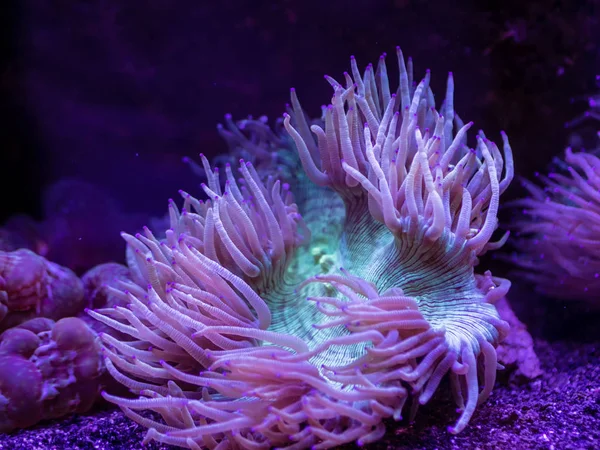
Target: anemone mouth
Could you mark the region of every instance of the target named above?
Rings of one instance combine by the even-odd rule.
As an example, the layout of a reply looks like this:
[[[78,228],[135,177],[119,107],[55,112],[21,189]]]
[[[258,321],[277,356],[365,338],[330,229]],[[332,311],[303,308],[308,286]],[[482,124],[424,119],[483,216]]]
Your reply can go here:
[[[148,229],[135,236],[124,234],[133,280],[112,291],[131,305],[89,312],[92,316],[131,338],[125,341],[102,335],[109,373],[141,398],[127,399],[104,394],[130,417],[149,429],[146,439],[189,448],[329,448],[353,441],[364,444],[376,441],[385,434],[384,418],[402,418],[407,400],[414,397],[411,413],[431,398],[447,373],[461,414],[451,433],[464,429],[478,405],[490,395],[498,366],[494,347],[507,332],[508,325],[499,318],[493,303],[508,292],[509,282],[490,276],[473,274],[478,255],[504,244],[488,242],[497,226],[498,198],[513,178],[509,142],[503,134],[505,157],[480,131],[475,150],[465,146],[467,129],[454,112],[452,76],[441,113],[435,111],[428,75],[414,87],[411,62],[407,68],[399,50],[400,81],[397,93],[391,95],[383,57],[376,72],[370,64],[361,76],[355,60],[351,60],[352,75],[345,73],[345,87],[327,76],[335,95],[320,120],[309,125],[295,92],[282,124],[291,138],[265,131],[265,121],[242,122],[246,135],[230,121],[226,134],[234,152],[258,146],[253,163],[240,161],[240,180],[226,164],[224,185],[218,171],[202,156],[208,200],[200,201],[186,193],[181,211],[170,201],[170,229],[159,239]],[[278,169],[290,183],[281,183],[265,169],[279,152],[287,155]],[[148,419],[135,411],[147,409],[159,412],[165,423]],[[297,147],[298,161],[288,155],[291,145]]]

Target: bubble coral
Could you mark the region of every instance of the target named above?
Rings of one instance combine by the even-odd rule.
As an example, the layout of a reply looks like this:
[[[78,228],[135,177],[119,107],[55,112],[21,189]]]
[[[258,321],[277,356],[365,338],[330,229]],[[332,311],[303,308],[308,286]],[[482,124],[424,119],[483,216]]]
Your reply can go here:
[[[121,297],[113,295],[111,288],[117,287],[121,281],[129,281],[131,278],[130,272],[128,268],[118,263],[106,263],[97,266],[91,269],[84,274],[81,279],[83,287],[86,310],[90,309],[113,308],[117,306],[126,306],[128,302],[124,302]],[[98,334],[107,332],[116,337],[122,338],[127,337],[110,327],[92,318],[84,310],[77,316],[82,320]]]
[[[62,319],[57,322],[46,318],[38,318],[30,320],[0,334],[0,415],[0,432],[8,432],[16,428],[23,428],[33,425],[41,420],[60,417],[70,413],[82,413],[88,411],[98,397],[100,386],[100,377],[104,370],[96,334],[80,319],[72,317]]]
[[[84,298],[83,285],[77,276],[69,269],[48,260],[30,250],[24,248],[13,251],[0,251],[0,331],[5,330],[27,320],[37,317],[45,317],[56,320],[69,316],[74,316],[83,310],[84,304]]]
[[[160,240],[148,229],[135,236],[123,234],[129,248],[129,266],[135,283],[125,283],[115,292],[130,306],[89,312],[93,317],[130,337],[127,342],[102,334],[107,370],[140,398],[130,399],[104,394],[105,398],[119,405],[128,416],[149,429],[145,439],[191,448],[331,448],[355,440],[360,446],[378,440],[385,432],[384,418],[401,419],[409,402],[412,415],[433,396],[446,373],[461,414],[450,432],[457,433],[465,428],[478,405],[491,394],[498,366],[495,347],[508,332],[508,324],[499,318],[494,302],[505,295],[511,283],[490,274],[474,275],[478,255],[501,246],[506,239],[489,242],[496,227],[499,198],[513,177],[511,149],[504,133],[504,154],[480,132],[474,149],[467,148],[466,136],[473,123],[463,124],[454,111],[452,74],[448,78],[446,99],[438,113],[429,84],[430,74],[414,86],[412,61],[407,64],[398,48],[399,88],[391,94],[384,58],[360,74],[354,57],[343,84],[326,76],[334,91],[331,104],[323,108],[323,116],[310,127],[294,91],[283,124],[291,139],[280,133],[272,140],[263,121],[251,121],[228,130],[236,148],[263,137],[288,149],[295,146],[303,170],[290,161],[289,184],[255,170],[255,165],[241,160],[239,181],[227,164],[223,189],[218,171],[202,156],[208,183],[202,186],[209,199],[201,202],[183,191],[183,209],[169,202],[170,227]],[[162,416],[164,423],[136,411],[151,409]]]

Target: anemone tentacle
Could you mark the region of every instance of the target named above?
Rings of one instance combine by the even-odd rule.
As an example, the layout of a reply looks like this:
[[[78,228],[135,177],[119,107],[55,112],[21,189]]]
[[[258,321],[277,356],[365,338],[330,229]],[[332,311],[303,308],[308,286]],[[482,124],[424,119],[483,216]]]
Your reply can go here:
[[[206,202],[183,192],[184,204],[181,211],[170,201],[170,227],[160,239],[147,229],[135,236],[124,234],[134,282],[124,283],[116,294],[129,301],[130,307],[90,312],[95,318],[131,337],[127,342],[102,335],[108,371],[141,398],[125,399],[104,394],[131,418],[149,429],[146,439],[189,448],[331,448],[352,441],[367,445],[385,434],[384,418],[400,420],[411,397],[414,405],[427,403],[448,373],[461,413],[451,432],[458,433],[467,425],[477,405],[490,395],[498,366],[495,349],[509,329],[492,304],[509,290],[509,281],[473,273],[479,255],[503,244],[489,242],[496,227],[499,198],[514,176],[509,140],[502,134],[504,153],[480,131],[475,149],[467,148],[467,132],[473,123],[464,124],[454,112],[454,86],[451,74],[441,112],[436,112],[428,75],[414,87],[412,67],[397,50],[400,78],[396,94],[390,89],[384,58],[361,75],[354,57],[343,84],[326,77],[334,92],[319,121],[308,120],[294,89],[282,124],[288,134],[268,130],[263,119],[232,122],[219,129],[237,156],[246,153],[253,163],[240,161],[240,179],[227,164],[224,177],[202,156]],[[136,413],[146,408],[161,414],[164,424]]]

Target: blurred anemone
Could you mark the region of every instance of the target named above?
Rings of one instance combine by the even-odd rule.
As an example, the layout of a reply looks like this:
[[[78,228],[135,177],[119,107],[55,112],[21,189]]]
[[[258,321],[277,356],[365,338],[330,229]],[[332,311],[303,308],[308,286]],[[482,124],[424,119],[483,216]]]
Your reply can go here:
[[[523,179],[522,184],[529,193],[529,197],[520,199],[508,205],[518,208],[519,217],[511,224],[516,231],[514,245],[519,251],[513,253],[511,260],[524,270],[520,276],[533,283],[538,291],[550,297],[579,300],[590,300],[592,304],[600,305],[598,301],[600,294],[600,159],[597,155],[600,148],[589,152],[582,148],[576,152],[570,147],[565,150],[564,159],[555,158],[550,172],[546,175],[536,173],[537,183]],[[582,115],[567,124],[568,129],[580,124],[586,119],[600,120],[600,96],[597,94],[588,98],[589,109]],[[600,75],[596,79],[600,84]]]
[[[566,124],[567,127],[570,128],[574,127],[582,123],[587,120],[591,120],[600,121],[600,91],[586,98],[588,109],[581,115]],[[596,84],[599,89],[600,87],[600,75],[596,75]]]
[[[511,260],[524,270],[522,276],[535,284],[538,291],[551,297],[570,299],[589,299],[596,302],[600,293],[600,159],[592,153],[583,152],[574,152],[568,148],[565,152],[564,162],[555,171],[545,175],[538,175],[541,186],[524,179],[523,184],[531,196],[511,203],[521,210],[522,216],[512,224],[517,229],[515,245],[520,251],[514,254]]]
[[[183,208],[169,201],[170,228],[161,236],[146,228],[136,236],[123,234],[128,246],[128,264],[133,282],[122,281],[111,293],[129,305],[90,311],[91,316],[129,337],[123,340],[102,334],[107,370],[140,398],[130,399],[104,394],[106,399],[119,405],[126,415],[149,429],[145,439],[191,448],[331,448],[354,440],[360,445],[378,440],[385,432],[384,418],[401,419],[410,403],[410,417],[434,395],[446,373],[461,415],[450,431],[456,434],[466,427],[477,406],[491,394],[498,366],[495,347],[508,332],[508,324],[499,318],[494,303],[505,295],[511,283],[490,274],[474,274],[479,255],[502,245],[506,239],[489,242],[497,226],[498,199],[513,177],[511,149],[504,133],[504,154],[480,132],[474,149],[465,144],[472,123],[464,124],[454,112],[453,76],[448,77],[446,100],[437,112],[428,73],[418,85],[413,82],[413,68],[398,49],[399,88],[391,94],[384,57],[376,70],[370,64],[361,76],[354,58],[342,84],[326,76],[335,93],[319,120],[309,125],[294,90],[283,121],[273,133],[263,120],[227,124],[222,130],[235,156],[247,151],[254,163],[240,160],[238,180],[230,163],[220,172],[201,156],[208,200],[201,201],[182,191]],[[163,417],[161,422],[137,411],[150,409]]]

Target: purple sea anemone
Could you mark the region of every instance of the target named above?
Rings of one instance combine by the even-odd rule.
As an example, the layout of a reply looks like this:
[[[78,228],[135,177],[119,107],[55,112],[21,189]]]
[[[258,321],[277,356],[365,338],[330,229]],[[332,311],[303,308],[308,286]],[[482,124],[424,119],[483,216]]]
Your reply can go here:
[[[578,152],[566,149],[564,163],[554,171],[545,176],[539,175],[542,187],[527,180],[522,181],[531,196],[512,203],[522,209],[523,217],[513,224],[518,231],[516,243],[520,253],[514,256],[513,261],[526,270],[521,275],[536,285],[537,290],[548,296],[567,299],[596,300],[600,293],[600,159],[592,153]]]
[[[546,175],[535,174],[540,183],[523,180],[522,184],[530,194],[528,198],[519,199],[511,204],[520,209],[521,215],[513,224],[517,232],[515,242],[519,252],[513,255],[512,261],[525,270],[519,275],[535,284],[538,291],[548,296],[562,299],[591,300],[591,304],[597,303],[600,292],[600,166],[599,150],[577,152],[567,147],[564,159],[555,158],[552,171]],[[600,120],[600,95],[596,94],[588,99],[589,110],[579,117],[568,123],[566,127],[572,127],[589,118]],[[600,87],[600,75],[597,79]]]
[[[182,191],[183,208],[169,202],[170,227],[162,237],[147,229],[135,236],[125,234],[133,281],[114,291],[130,306],[89,312],[92,316],[131,338],[123,341],[102,334],[108,371],[140,398],[133,399],[104,395],[106,399],[119,405],[128,416],[149,429],[145,439],[189,448],[324,449],[355,441],[360,445],[373,442],[385,435],[384,418],[401,419],[409,403],[411,416],[433,396],[446,373],[461,415],[450,431],[456,434],[465,428],[478,405],[491,394],[498,366],[495,347],[508,332],[508,324],[499,318],[494,302],[505,295],[511,283],[490,274],[475,275],[477,256],[505,242],[489,242],[497,226],[498,199],[513,177],[511,149],[503,133],[504,154],[480,132],[474,149],[467,148],[466,137],[472,123],[464,124],[454,112],[453,76],[448,77],[446,99],[438,113],[429,84],[430,74],[414,85],[412,61],[407,64],[398,48],[399,86],[396,93],[391,92],[383,56],[376,71],[370,64],[361,77],[354,57],[342,84],[326,76],[334,91],[331,104],[323,108],[321,120],[308,122],[294,91],[283,125],[289,137],[280,129],[273,133],[263,121],[243,121],[225,133],[233,148],[262,149],[254,164],[240,160],[238,180],[230,164],[225,167],[225,182],[202,156],[208,183],[202,187],[209,198],[203,202]],[[264,170],[267,158],[272,161],[272,173],[284,174],[284,183]],[[161,415],[161,421],[136,411],[149,409]],[[300,162],[291,157],[295,145]]]

